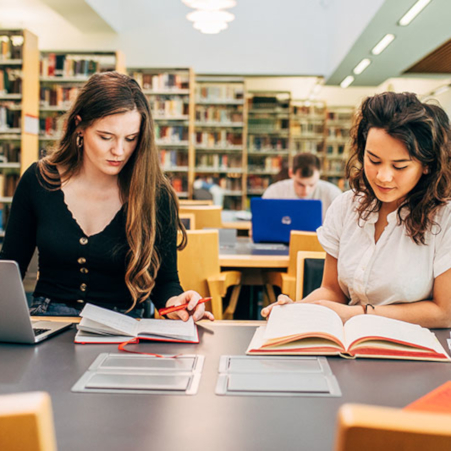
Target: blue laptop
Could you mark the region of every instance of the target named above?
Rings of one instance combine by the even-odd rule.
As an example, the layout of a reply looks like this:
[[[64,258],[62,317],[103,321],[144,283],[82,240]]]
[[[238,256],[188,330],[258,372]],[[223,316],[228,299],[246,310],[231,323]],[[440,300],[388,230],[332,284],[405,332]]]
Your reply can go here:
[[[310,231],[315,231],[322,223],[322,202],[319,200],[310,200],[304,199],[294,200],[253,198],[251,201],[252,223],[252,236],[254,243],[268,242],[271,243],[289,243],[290,235],[291,230]]]

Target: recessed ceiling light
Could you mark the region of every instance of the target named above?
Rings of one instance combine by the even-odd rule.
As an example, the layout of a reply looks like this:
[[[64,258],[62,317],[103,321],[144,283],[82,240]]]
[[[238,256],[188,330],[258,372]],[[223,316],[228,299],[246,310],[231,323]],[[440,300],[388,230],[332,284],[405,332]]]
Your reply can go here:
[[[443,85],[432,92],[431,95],[436,96],[443,93],[444,92],[448,91],[450,89],[450,85]]]
[[[354,81],[354,77],[350,75],[349,74],[340,84],[340,85],[342,88],[346,88]]]
[[[402,26],[406,26],[411,23],[412,20],[429,4],[431,0],[418,0],[400,20],[399,19],[398,25]]]
[[[375,55],[379,55],[395,38],[396,37],[392,34],[386,34],[372,50],[372,54]]]
[[[363,58],[360,63],[353,69],[353,73],[357,75],[361,74],[371,63],[371,60],[368,58]]]

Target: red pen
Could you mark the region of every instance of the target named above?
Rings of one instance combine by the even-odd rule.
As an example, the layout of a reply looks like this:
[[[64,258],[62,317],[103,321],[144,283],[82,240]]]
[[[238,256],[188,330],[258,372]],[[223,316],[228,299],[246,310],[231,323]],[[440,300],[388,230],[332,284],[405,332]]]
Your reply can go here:
[[[183,304],[169,307],[163,308],[159,310],[159,314],[163,316],[173,312],[185,309],[188,305],[190,303],[187,303]],[[212,297],[206,297],[208,298],[203,298],[198,301],[197,305],[210,301],[211,301]]]

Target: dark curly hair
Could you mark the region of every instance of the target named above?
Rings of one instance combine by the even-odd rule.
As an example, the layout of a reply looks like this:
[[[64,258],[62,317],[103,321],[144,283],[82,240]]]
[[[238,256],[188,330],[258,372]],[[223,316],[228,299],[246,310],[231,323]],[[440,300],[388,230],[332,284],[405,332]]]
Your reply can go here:
[[[346,176],[355,194],[362,197],[357,208],[359,219],[366,220],[371,213],[380,211],[382,203],[375,195],[365,174],[363,162],[368,133],[371,128],[383,129],[387,134],[403,143],[406,147],[410,156],[429,169],[427,173],[422,175],[416,186],[408,194],[398,209],[398,224],[404,223],[408,234],[416,244],[425,244],[425,232],[430,231],[434,223],[434,217],[441,206],[445,205],[451,197],[451,134],[448,116],[440,106],[422,103],[415,94],[386,92],[366,98],[357,114],[351,132],[351,152],[346,167]],[[409,213],[403,218],[401,213],[403,209]]]

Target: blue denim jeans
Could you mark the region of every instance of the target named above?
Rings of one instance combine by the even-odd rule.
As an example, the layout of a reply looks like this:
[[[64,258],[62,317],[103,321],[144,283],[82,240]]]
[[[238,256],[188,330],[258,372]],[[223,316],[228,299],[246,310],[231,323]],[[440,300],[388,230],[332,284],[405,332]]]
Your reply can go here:
[[[33,297],[31,306],[29,309],[30,315],[35,316],[73,316],[78,317],[81,310],[71,307],[70,307],[63,303],[52,301],[51,299],[44,297]],[[137,307],[126,314],[134,318],[142,318],[144,315],[144,307]],[[116,308],[113,309],[120,313],[124,313],[127,311]]]

